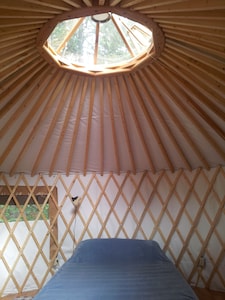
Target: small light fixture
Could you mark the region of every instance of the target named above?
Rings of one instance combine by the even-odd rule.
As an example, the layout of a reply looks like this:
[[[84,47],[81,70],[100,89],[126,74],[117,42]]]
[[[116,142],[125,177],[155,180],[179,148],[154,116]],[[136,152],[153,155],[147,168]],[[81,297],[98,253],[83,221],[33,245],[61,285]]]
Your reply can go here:
[[[102,13],[94,15],[91,16],[92,20],[97,23],[103,23],[108,22],[111,18],[111,13],[107,12],[108,13]]]
[[[75,207],[78,207],[81,201],[81,199],[77,196],[71,198],[72,202]]]
[[[79,206],[81,202],[81,198],[78,196],[73,196],[75,197],[71,197],[72,202],[74,206],[74,211],[75,217]],[[73,224],[74,224],[73,227],[73,233],[74,237],[73,242],[73,252],[74,252],[76,244],[75,246],[75,233],[76,229],[75,231],[76,223],[76,217],[75,220]]]

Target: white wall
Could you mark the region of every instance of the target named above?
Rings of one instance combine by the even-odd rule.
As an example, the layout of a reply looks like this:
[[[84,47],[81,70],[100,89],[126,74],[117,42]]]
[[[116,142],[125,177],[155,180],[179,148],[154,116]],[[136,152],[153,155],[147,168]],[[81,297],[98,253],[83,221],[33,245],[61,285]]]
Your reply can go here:
[[[27,275],[29,266],[31,266],[38,252],[38,250],[33,240],[27,227],[23,221],[20,221],[15,228],[15,221],[8,223],[11,230],[15,229],[13,234],[14,238],[10,237],[9,231],[4,223],[0,223],[0,246],[1,252],[4,248],[4,253],[3,257],[0,261],[0,291],[4,289],[3,295],[14,293],[17,293],[17,288],[14,281],[8,278],[8,272],[7,268],[13,269],[13,275],[18,283],[19,285],[23,285],[24,281],[26,281],[24,291],[28,291],[33,290],[37,288],[35,280],[41,281],[43,274],[45,274],[47,267],[43,260],[43,258],[39,255],[32,268],[32,275],[30,275],[28,280],[26,280]],[[44,239],[47,234],[47,230],[44,221],[39,220],[33,228],[34,221],[30,221],[28,222],[31,227],[36,238],[40,241]],[[47,238],[46,243],[44,243],[42,250],[45,256],[49,258],[50,238]],[[21,254],[25,256],[25,260],[21,255],[18,249],[22,249],[24,247]],[[3,258],[7,263],[7,267],[4,263]],[[17,241],[18,245],[14,242]]]
[[[59,242],[62,246],[62,251],[66,258],[70,257],[76,244],[81,240],[98,237],[110,237],[150,239],[156,239],[167,254],[191,284],[218,290],[225,290],[225,236],[224,232],[225,224],[225,167],[220,167],[209,170],[199,169],[191,172],[181,170],[173,173],[165,171],[154,174],[148,172],[135,174],[128,173],[119,175],[111,174],[100,175],[90,174],[83,176],[78,174],[67,176],[58,174],[50,177],[45,175],[32,177],[25,175],[10,177],[2,174],[1,186],[6,183],[11,185],[15,184],[24,185],[26,181],[32,186],[33,184],[55,186],[58,192],[58,205],[62,215],[58,219]],[[71,196],[79,196],[82,201],[75,215],[74,207],[71,201]],[[197,264],[202,254],[207,262],[205,267],[200,273]],[[9,253],[7,249],[3,255],[7,261]],[[64,258],[59,254],[60,265],[64,263]],[[24,288],[28,289],[32,283],[28,282]],[[17,271],[22,268],[18,265]],[[1,246],[5,246],[3,240]],[[8,292],[8,288],[2,292]],[[71,237],[75,235],[75,240]],[[0,262],[2,267],[4,263]]]

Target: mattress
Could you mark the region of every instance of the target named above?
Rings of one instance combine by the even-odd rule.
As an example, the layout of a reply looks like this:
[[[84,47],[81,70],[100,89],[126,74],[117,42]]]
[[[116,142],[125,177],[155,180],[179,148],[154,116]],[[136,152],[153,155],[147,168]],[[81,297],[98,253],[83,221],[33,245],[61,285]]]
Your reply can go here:
[[[127,239],[92,239],[80,242],[73,255],[58,271],[34,298],[36,300],[73,300],[107,300],[137,299],[172,300],[180,300],[197,299],[193,291],[173,264],[166,256],[156,241],[150,241]]]

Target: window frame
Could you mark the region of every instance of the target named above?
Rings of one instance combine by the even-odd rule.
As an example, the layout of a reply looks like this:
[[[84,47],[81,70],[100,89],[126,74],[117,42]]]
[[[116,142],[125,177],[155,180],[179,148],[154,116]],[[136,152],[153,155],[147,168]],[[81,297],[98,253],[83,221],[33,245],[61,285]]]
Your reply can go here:
[[[13,186],[0,186],[0,204],[5,204],[9,205],[13,198],[15,199],[14,202],[19,200],[14,198],[18,195],[26,197],[26,201],[28,196],[31,200],[34,196],[39,204],[37,197],[35,197],[40,195],[48,197],[49,211],[49,215],[47,219],[42,212],[42,219],[35,219],[34,222],[41,220],[45,222],[45,223],[49,221],[49,226],[52,230],[50,232],[48,227],[48,232],[50,235],[50,260],[54,259],[54,258],[58,252],[58,232],[57,217],[56,219],[58,209],[57,208],[57,194],[57,189],[55,186],[52,190],[51,187],[40,186],[36,187],[29,186],[29,188],[25,186],[16,186],[16,188]],[[1,196],[7,196],[6,203],[2,203]],[[30,221],[25,219],[21,220],[26,223]],[[0,211],[1,219],[3,215],[2,211]],[[22,205],[25,203],[20,203],[18,204]],[[32,201],[35,204],[34,198]],[[14,222],[21,222],[18,220]],[[45,198],[44,202],[47,200]],[[18,206],[17,204],[14,205]],[[23,215],[20,216],[23,217]]]

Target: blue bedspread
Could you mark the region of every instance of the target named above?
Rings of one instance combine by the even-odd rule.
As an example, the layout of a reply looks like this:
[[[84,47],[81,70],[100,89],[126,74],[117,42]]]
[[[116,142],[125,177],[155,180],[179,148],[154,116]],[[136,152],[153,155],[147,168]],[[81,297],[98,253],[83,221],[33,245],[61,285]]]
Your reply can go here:
[[[133,240],[123,239],[94,239],[81,242],[74,254],[62,267],[37,295],[34,299],[37,300],[102,300],[135,300],[147,299],[158,300],[180,300],[197,299],[192,290],[174,266],[165,255],[156,242],[152,241]]]

